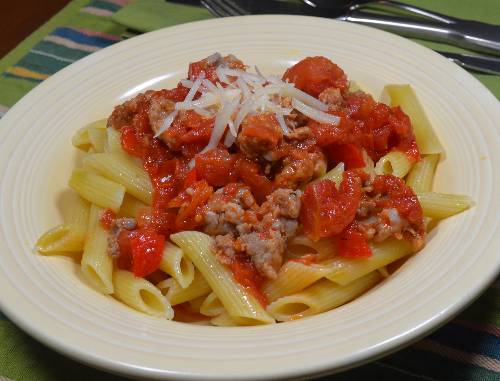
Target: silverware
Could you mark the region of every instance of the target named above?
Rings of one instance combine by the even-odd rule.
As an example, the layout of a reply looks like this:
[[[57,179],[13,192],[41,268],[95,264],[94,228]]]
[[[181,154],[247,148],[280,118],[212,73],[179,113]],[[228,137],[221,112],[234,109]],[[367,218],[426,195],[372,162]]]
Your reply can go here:
[[[338,18],[343,20],[372,26],[409,37],[421,38],[426,40],[439,41],[477,51],[500,55],[500,25],[496,25],[470,20],[459,19],[396,1],[385,0],[301,0],[306,4],[318,10],[339,14]],[[358,11],[360,9],[371,9],[369,8],[398,13],[404,12],[410,17],[398,16],[390,16],[372,12]]]
[[[332,7],[327,8],[313,7],[305,4],[284,2],[271,0],[265,1],[241,0],[202,0],[201,3],[215,14],[222,12],[231,15],[260,14],[295,14],[335,18],[341,20],[372,26],[408,37],[414,37],[436,41],[440,41],[478,51],[500,55],[500,26],[474,21],[458,19],[427,11],[422,9],[391,1],[375,1],[368,3],[359,4],[355,7],[344,8]],[[416,15],[427,17],[427,19],[417,19],[413,17],[407,17],[386,15],[358,10],[362,7],[372,6],[376,4],[403,9]],[[310,5],[313,0],[306,0]]]
[[[211,13],[218,17],[236,16],[256,14],[292,14],[325,17],[325,11],[298,3],[290,3],[274,1],[231,0],[201,0],[201,4],[207,8]],[[466,69],[478,72],[490,74],[500,74],[500,58],[484,55],[463,54],[443,52],[439,53],[448,58],[460,66]],[[354,10],[349,17],[356,17],[352,14],[362,13]],[[355,20],[345,20],[349,22]],[[427,11],[420,10],[422,13]]]

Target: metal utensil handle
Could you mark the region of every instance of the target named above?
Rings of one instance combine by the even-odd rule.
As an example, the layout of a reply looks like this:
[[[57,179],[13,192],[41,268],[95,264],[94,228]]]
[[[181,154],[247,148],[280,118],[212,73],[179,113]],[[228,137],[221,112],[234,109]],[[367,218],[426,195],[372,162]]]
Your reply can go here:
[[[425,17],[433,20],[438,21],[445,23],[454,23],[460,20],[440,13],[421,8],[408,4],[402,3],[397,1],[389,0],[375,0],[373,1],[361,2],[361,3],[352,5],[350,9],[352,10],[364,8],[379,7],[382,9],[400,9],[405,11],[410,14],[415,15],[421,17]]]
[[[360,24],[376,27],[391,32],[405,36],[443,42],[477,51],[500,55],[500,27],[488,24],[470,21],[460,21],[459,23],[447,24],[430,20],[417,20],[396,16],[390,16],[355,10],[344,16],[339,17],[339,19]]]

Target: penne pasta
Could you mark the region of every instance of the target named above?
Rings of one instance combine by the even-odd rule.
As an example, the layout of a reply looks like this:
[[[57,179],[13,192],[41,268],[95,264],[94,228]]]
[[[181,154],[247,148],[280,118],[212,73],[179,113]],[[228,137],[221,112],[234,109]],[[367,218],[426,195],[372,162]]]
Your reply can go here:
[[[292,320],[319,313],[349,302],[398,269],[413,252],[425,245],[426,235],[441,219],[460,212],[473,205],[469,197],[431,192],[435,170],[444,150],[410,85],[387,85],[381,94],[392,106],[378,102],[355,82],[348,83],[344,74],[325,86],[321,78],[304,74],[304,69],[343,72],[325,57],[307,57],[277,77],[245,72],[245,65],[234,57],[215,54],[192,64],[215,70],[214,79],[193,73],[191,65],[187,79],[181,81],[184,88],[145,92],[116,107],[108,119],[93,122],[78,130],[71,139],[74,146],[86,152],[82,156],[83,167],[74,170],[68,183],[78,198],[65,212],[64,222],[42,235],[35,245],[41,254],[64,254],[80,260],[84,278],[103,294],[111,295],[140,312],[181,322],[222,326],[260,325]]]
[[[129,194],[125,193],[123,201],[120,207],[119,214],[117,214],[121,217],[126,217],[137,218],[141,212],[149,209],[149,207],[145,204]]]
[[[79,252],[83,251],[87,231],[89,216],[89,210],[90,206],[87,202],[76,196],[71,208],[68,210],[68,214],[66,222],[51,229],[42,235],[38,240],[35,245],[38,252],[45,255]]]
[[[322,265],[333,270],[324,276],[330,280],[341,285],[345,285],[363,276],[389,264],[412,253],[411,245],[405,240],[389,239],[383,242],[370,244],[373,255],[367,258],[362,258],[356,259],[339,257],[329,261],[323,262]]]
[[[368,274],[347,285],[342,286],[328,280],[322,280],[299,293],[280,298],[269,305],[267,311],[278,321],[288,321],[295,320],[320,313],[342,305],[354,299],[372,287],[381,280],[382,276],[376,271]]]
[[[72,138],[72,145],[77,148],[79,149],[87,152],[91,147],[90,139],[89,138],[88,131],[87,127],[82,127],[76,131]]]
[[[169,278],[157,284],[156,287],[161,290],[162,293],[165,294],[171,305],[175,305],[190,301],[199,297],[204,296],[210,293],[211,289],[209,285],[202,275],[197,271],[194,276],[193,280],[188,287],[184,288],[173,278]]]
[[[170,242],[166,242],[159,268],[160,269],[168,274],[177,281],[177,282],[182,288],[186,288],[193,282],[195,271],[193,264],[183,253],[182,249]]]
[[[192,261],[195,266],[205,278],[212,289],[216,294],[232,318],[240,324],[245,325],[263,324],[274,323],[274,319],[268,314],[253,295],[248,292],[245,288],[235,281],[231,272],[222,264],[217,259],[211,250],[212,238],[205,234],[193,231],[184,231],[170,236],[171,240],[177,244]]]
[[[100,220],[103,209],[95,205],[91,205],[90,208],[87,238],[85,242],[81,263],[81,268],[84,276],[92,286],[104,294],[109,294],[113,293],[113,284],[112,280],[113,266],[112,258],[108,255],[107,248],[107,241],[108,235],[101,225]]]
[[[152,200],[152,186],[149,176],[145,170],[132,159],[121,154],[105,153],[99,153],[86,156],[83,161],[84,166],[92,168],[108,179],[122,185],[126,190],[130,194],[146,204],[150,205]]]
[[[212,325],[222,327],[238,326],[239,324],[226,312],[224,312],[219,315],[215,317],[213,317],[210,321]]]
[[[427,192],[431,191],[432,187],[433,180],[436,167],[439,160],[439,154],[431,154],[423,157],[420,161],[415,164],[409,173],[406,179],[406,184],[412,188],[414,192]]]
[[[88,134],[89,140],[94,151],[98,153],[103,152],[104,152],[104,148],[106,144],[107,138],[107,133],[105,128],[91,127],[89,128],[88,129]]]
[[[295,256],[299,257],[301,253],[302,254],[309,254],[313,252],[317,253],[317,261],[325,260],[334,256],[337,254],[337,248],[334,239],[330,238],[322,238],[317,241],[313,241],[304,235],[298,235],[291,239],[288,245],[288,254],[298,254]]]
[[[410,85],[400,85],[392,84],[385,86],[384,91],[388,93],[391,99],[392,106],[400,106],[403,111],[410,117],[419,150],[421,154],[441,154],[445,152],[438,138],[433,129],[431,124],[418,99],[414,91]]]
[[[121,132],[113,128],[107,128],[106,130],[107,140],[106,138],[106,143],[104,147],[104,152],[108,153],[125,154],[126,156],[126,152],[123,149],[121,143]]]
[[[205,300],[206,298],[206,296],[204,295],[199,297],[188,301],[190,309],[195,312],[200,313],[200,310],[201,306]]]
[[[408,157],[404,152],[398,151],[391,151],[382,157],[378,160],[375,166],[374,171],[376,175],[380,175],[389,174],[401,178],[405,177],[410,170],[412,166],[412,164]]]
[[[421,205],[425,216],[436,219],[441,219],[449,217],[459,213],[468,209],[474,205],[473,202],[469,196],[429,192],[419,192],[416,194]]]
[[[78,168],[73,170],[71,177],[69,181],[69,186],[79,194],[84,199],[103,208],[109,208],[116,212],[118,211],[123,200],[125,192],[125,188],[119,184],[94,173]]]
[[[344,169],[344,163],[341,162],[336,166],[318,179],[321,180],[330,180],[336,183],[337,187],[339,186],[342,181]]]
[[[220,300],[214,292],[211,292],[204,300],[201,305],[199,310],[201,314],[208,316],[214,317],[222,314],[225,310]]]
[[[101,133],[96,131],[106,132],[106,119],[102,119],[91,123],[83,127],[76,131],[72,138],[72,143],[75,147],[85,151],[88,151],[92,147],[95,151],[96,147],[94,144],[100,145],[102,143],[99,140],[98,136]],[[93,138],[88,132],[92,130]]]
[[[333,271],[333,267],[328,267],[315,264],[307,265],[301,262],[290,260],[283,265],[280,270],[277,278],[266,283],[263,287],[263,291],[269,301],[273,301],[281,297],[298,292],[309,286]]]
[[[114,293],[115,297],[134,309],[152,316],[161,317],[171,320],[174,316],[174,312],[166,297],[150,282],[143,278],[136,277],[130,272],[123,270],[116,270],[113,275]]]

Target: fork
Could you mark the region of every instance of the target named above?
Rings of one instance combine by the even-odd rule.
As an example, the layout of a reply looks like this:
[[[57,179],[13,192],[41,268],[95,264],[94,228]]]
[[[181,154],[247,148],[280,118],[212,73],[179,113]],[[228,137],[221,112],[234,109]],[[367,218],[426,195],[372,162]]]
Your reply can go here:
[[[245,10],[237,5],[230,1],[220,0],[201,0],[200,3],[216,17],[225,17],[234,16],[249,15],[250,13]]]
[[[201,0],[200,3],[216,17],[226,17],[248,15],[256,13],[283,13],[283,3],[276,4],[272,1],[266,1],[262,3],[258,1],[252,1],[252,12],[238,5],[235,1],[227,0]],[[497,57],[483,55],[464,53],[465,54],[439,51],[435,51],[465,69],[482,73],[500,75],[500,59]],[[304,14],[304,10],[303,5],[299,4],[288,3],[286,6],[286,13],[291,14]],[[309,8],[307,14],[310,15],[324,16],[323,12],[319,10],[317,14],[311,13],[317,10],[316,8]]]

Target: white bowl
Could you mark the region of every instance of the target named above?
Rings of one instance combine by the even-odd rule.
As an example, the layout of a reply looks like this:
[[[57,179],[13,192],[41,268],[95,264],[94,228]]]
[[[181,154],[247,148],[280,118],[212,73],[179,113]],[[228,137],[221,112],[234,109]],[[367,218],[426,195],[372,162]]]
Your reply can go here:
[[[296,377],[342,370],[386,354],[412,342],[445,322],[473,300],[496,275],[500,262],[499,216],[500,182],[499,103],[478,81],[457,66],[431,51],[405,39],[370,28],[325,19],[291,16],[257,16],[211,20],[181,25],[140,36],[105,49],[77,62],[42,83],[14,106],[0,122],[0,250],[0,306],[7,316],[31,335],[58,351],[87,364],[116,373],[153,379],[204,379],[225,380]],[[207,56],[216,51],[233,54],[268,73],[282,73],[287,66],[308,55],[325,55],[344,68],[349,76],[377,96],[386,83],[410,83],[416,90],[446,149],[447,157],[439,168],[435,186],[439,191],[471,195],[477,204],[473,209],[442,222],[429,238],[428,245],[385,282],[353,302],[338,309],[299,321],[260,327],[223,328],[187,325],[148,317],[94,291],[82,279],[78,267],[65,258],[39,256],[32,252],[33,244],[41,233],[60,222],[59,208],[77,154],[69,142],[74,131],[88,122],[107,116],[115,104],[145,89],[172,86],[186,74],[188,62]]]

